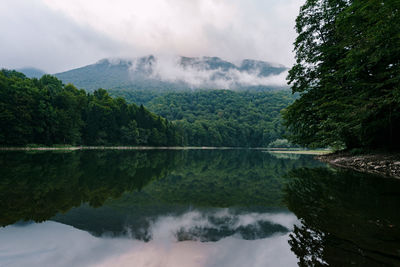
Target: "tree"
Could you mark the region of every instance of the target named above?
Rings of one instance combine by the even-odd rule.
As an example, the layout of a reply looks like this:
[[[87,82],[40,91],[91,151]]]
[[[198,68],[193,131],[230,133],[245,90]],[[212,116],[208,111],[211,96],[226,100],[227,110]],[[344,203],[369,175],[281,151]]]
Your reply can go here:
[[[293,93],[300,93],[301,97],[284,111],[285,123],[291,133],[290,141],[307,146],[332,146],[378,148],[400,147],[400,142],[395,136],[400,136],[400,80],[400,30],[399,1],[369,0],[308,0],[301,8],[296,21],[297,38],[295,42],[296,63],[289,72],[288,80]]]
[[[22,74],[14,71],[0,70],[0,145],[17,145],[38,144],[47,145],[62,144],[111,145],[130,144],[175,145],[181,143],[181,137],[174,124],[168,124],[165,119],[150,112],[143,107],[139,108],[134,104],[129,104],[122,98],[112,98],[105,89],[96,90],[93,94],[88,94],[83,90],[79,90],[71,84],[63,85],[61,81],[51,75],[44,75],[40,80],[27,78]]]
[[[137,144],[139,139],[139,131],[137,127],[137,122],[134,120],[133,120],[129,122],[127,126],[122,126],[121,131],[122,135],[122,139],[124,143],[124,144],[133,145]]]

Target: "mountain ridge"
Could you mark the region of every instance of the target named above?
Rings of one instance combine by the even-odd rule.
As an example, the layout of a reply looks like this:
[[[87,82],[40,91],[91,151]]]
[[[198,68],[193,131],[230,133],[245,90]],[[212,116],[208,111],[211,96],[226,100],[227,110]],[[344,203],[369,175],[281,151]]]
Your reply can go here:
[[[235,64],[217,57],[157,57],[150,55],[143,57],[139,57],[130,59],[126,58],[108,58],[102,59],[93,64],[63,72],[54,74],[54,75],[65,83],[73,83],[78,87],[91,91],[101,88],[109,89],[122,88],[135,90],[140,89],[183,90],[192,89],[219,89],[248,90],[252,88],[258,88],[258,90],[274,90],[278,88],[285,88],[284,81],[287,69],[285,66],[264,61],[248,59],[242,60],[239,64]]]
[[[42,78],[40,77],[46,74],[46,72],[40,69],[33,67],[22,67],[24,68],[15,69],[18,71],[22,73],[29,78]]]

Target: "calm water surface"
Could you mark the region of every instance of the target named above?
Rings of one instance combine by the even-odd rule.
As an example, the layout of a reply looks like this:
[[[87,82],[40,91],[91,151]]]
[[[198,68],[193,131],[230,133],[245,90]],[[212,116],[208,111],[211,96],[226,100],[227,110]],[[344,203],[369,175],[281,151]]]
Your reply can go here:
[[[148,266],[152,267],[209,266],[350,266],[400,266],[400,180],[384,178],[331,168],[314,160],[309,156],[273,154],[250,150],[212,150],[156,151],[86,151],[64,152],[0,152],[0,266]]]

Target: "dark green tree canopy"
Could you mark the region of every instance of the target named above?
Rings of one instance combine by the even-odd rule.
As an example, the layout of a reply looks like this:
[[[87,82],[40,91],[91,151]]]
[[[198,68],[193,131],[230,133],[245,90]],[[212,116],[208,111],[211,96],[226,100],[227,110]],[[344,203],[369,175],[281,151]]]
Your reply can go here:
[[[265,147],[277,140],[282,139],[286,132],[282,124],[281,111],[294,101],[297,96],[293,96],[290,91],[284,90],[267,92],[245,91],[219,90],[169,91],[160,92],[155,90],[110,90],[112,95],[125,97],[129,102],[142,103],[151,111],[164,117],[173,122],[183,130],[183,138],[186,145],[193,146],[216,146],[239,147]]]
[[[400,148],[400,81],[400,2],[396,0],[308,0],[302,7],[296,21],[297,38],[295,42],[296,63],[289,72],[288,80],[293,92],[299,92],[301,97],[283,112],[286,124],[292,134],[291,141],[308,146],[336,146],[350,148],[358,147],[378,149],[383,148]]]
[[[92,94],[88,94],[83,90],[79,90],[72,84],[63,85],[56,77],[49,75],[44,75],[39,79],[29,79],[19,72],[7,70],[0,70],[0,144],[5,146],[34,144],[51,145],[58,144],[81,145],[172,145],[182,145],[182,140],[180,132],[174,124],[142,107],[138,107],[134,104],[129,104],[122,98],[112,98],[105,89],[98,89]]]

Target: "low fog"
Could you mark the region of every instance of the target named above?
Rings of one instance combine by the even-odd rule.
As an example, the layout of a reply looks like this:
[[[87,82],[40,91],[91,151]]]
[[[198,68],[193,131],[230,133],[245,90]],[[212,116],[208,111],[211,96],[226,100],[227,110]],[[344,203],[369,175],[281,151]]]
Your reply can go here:
[[[186,65],[181,65],[181,57],[175,56],[157,55],[154,61],[150,61],[145,64],[137,62],[144,58],[130,60],[131,64],[130,71],[132,75],[132,82],[136,78],[135,74],[139,71],[146,71],[146,78],[154,79],[169,82],[182,82],[194,88],[235,89],[239,87],[262,86],[287,86],[286,78],[288,73],[286,70],[276,75],[272,74],[268,76],[262,76],[260,68],[255,68],[248,71],[238,70],[242,61],[235,61],[236,68],[223,69],[223,68],[210,69],[204,62],[204,58],[196,58],[196,64]],[[121,62],[115,59],[108,61],[112,64],[118,64]],[[273,63],[271,65],[275,67],[284,68],[284,66]]]

